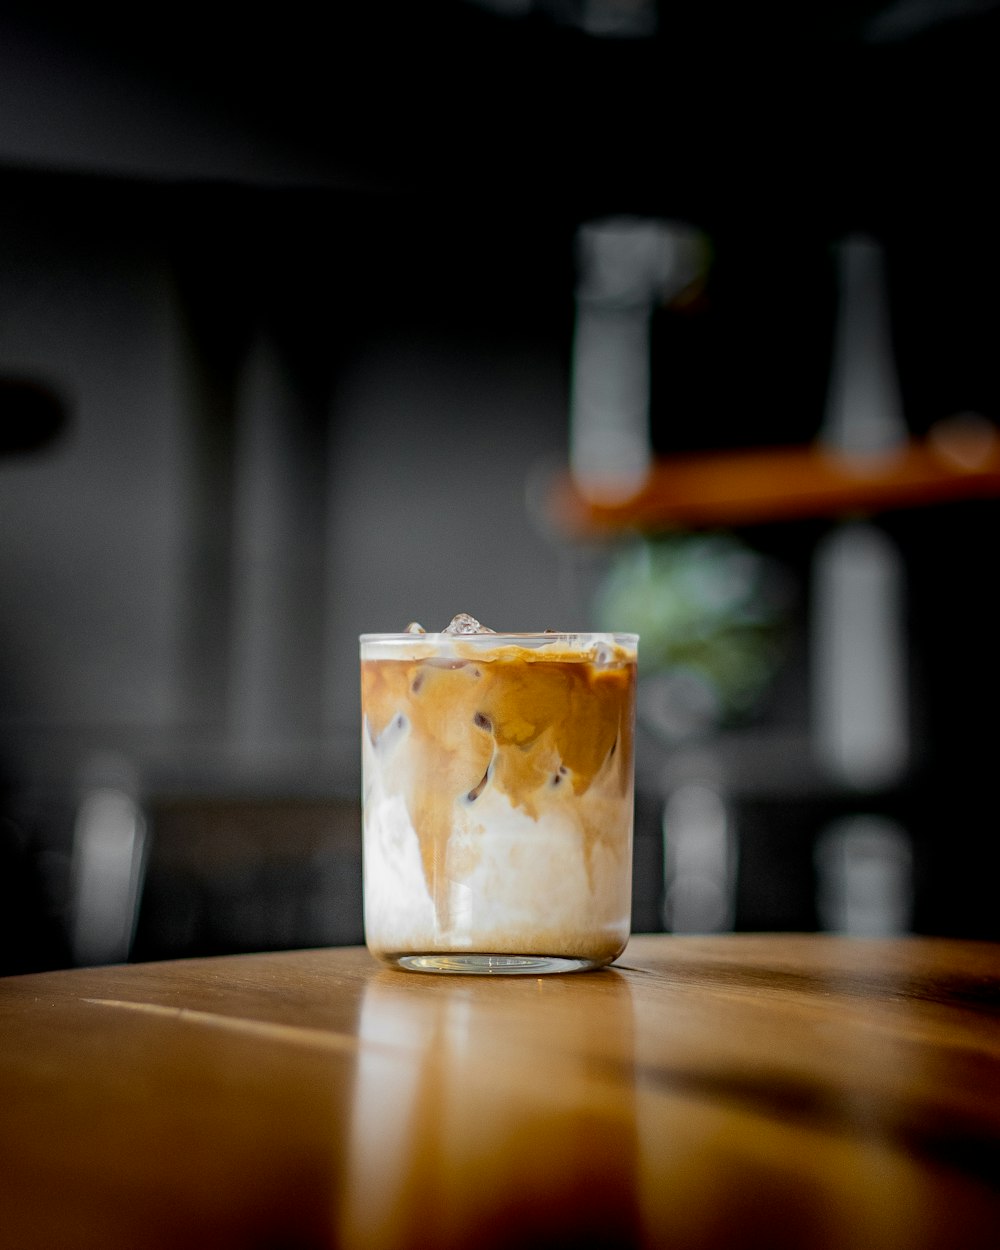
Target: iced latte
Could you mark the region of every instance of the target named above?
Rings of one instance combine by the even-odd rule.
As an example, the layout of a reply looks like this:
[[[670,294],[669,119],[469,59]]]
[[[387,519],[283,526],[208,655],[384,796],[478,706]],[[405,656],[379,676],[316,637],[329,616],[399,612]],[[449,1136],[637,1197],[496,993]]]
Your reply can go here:
[[[633,814],[633,735],[637,639],[631,635],[546,633],[505,635],[485,631],[471,617],[460,616],[444,631],[361,636],[364,815],[364,904],[367,945],[378,957],[413,970],[534,973],[594,967],[609,963],[621,953],[629,937]]]

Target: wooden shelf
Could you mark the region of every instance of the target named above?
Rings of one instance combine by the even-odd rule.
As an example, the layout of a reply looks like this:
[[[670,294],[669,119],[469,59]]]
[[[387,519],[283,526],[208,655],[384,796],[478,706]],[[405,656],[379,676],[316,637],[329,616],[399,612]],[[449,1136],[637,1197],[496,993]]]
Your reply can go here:
[[[785,521],[808,518],[861,515],[961,500],[1000,497],[1000,436],[979,430],[970,438],[961,433],[916,440],[890,452],[861,456],[834,453],[819,444],[678,456],[655,462],[640,490],[622,501],[606,502],[584,496],[568,471],[560,472],[550,484],[547,502],[550,520],[562,534],[577,538],[608,536],[627,531],[652,532]]]

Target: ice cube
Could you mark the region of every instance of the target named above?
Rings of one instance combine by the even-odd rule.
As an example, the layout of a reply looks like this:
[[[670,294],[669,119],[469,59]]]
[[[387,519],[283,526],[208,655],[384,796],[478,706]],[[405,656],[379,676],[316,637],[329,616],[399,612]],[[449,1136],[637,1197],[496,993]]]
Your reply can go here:
[[[599,641],[592,647],[591,652],[593,663],[595,668],[604,668],[609,666],[615,662],[616,658],[615,649],[605,642]]]
[[[426,630],[422,625],[415,621],[408,624],[404,632],[410,634],[425,634]]]
[[[444,630],[445,634],[459,635],[480,634],[491,634],[495,632],[482,624],[468,613],[458,613]]]

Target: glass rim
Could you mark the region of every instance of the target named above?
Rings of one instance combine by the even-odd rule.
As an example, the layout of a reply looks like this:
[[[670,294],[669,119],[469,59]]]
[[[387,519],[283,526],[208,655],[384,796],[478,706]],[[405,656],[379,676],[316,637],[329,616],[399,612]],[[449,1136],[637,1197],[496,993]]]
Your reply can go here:
[[[541,641],[580,644],[607,642],[622,646],[634,646],[641,640],[638,633],[589,630],[568,631],[551,631],[451,633],[445,631],[366,633],[359,634],[360,643],[384,643],[457,642],[490,643],[501,646],[505,642]]]

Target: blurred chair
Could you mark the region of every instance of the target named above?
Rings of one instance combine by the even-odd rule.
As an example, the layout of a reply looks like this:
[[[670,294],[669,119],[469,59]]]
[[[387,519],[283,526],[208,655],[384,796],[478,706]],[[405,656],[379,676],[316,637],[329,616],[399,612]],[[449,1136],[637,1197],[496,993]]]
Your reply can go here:
[[[72,862],[71,951],[75,964],[94,964],[357,943],[362,941],[360,803],[354,799],[239,796],[143,796],[123,765],[102,761],[91,767],[79,801],[74,825]]]
[[[168,797],[149,803],[152,836],[142,900],[138,912],[133,958],[142,959],[353,944],[363,941],[362,915],[360,802],[354,798],[209,797]]]

